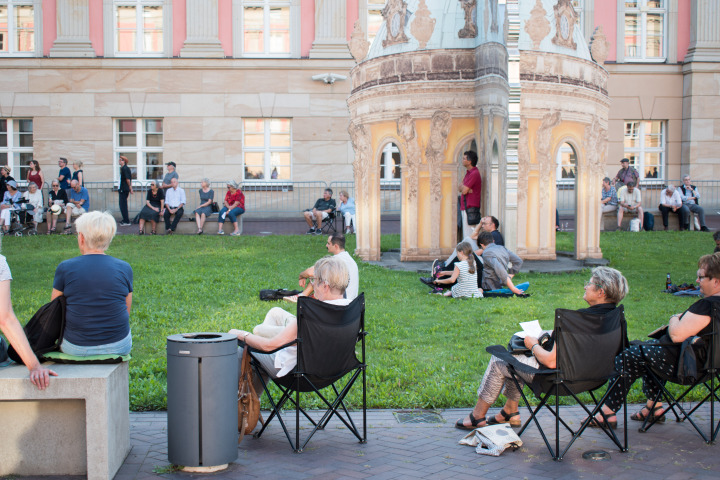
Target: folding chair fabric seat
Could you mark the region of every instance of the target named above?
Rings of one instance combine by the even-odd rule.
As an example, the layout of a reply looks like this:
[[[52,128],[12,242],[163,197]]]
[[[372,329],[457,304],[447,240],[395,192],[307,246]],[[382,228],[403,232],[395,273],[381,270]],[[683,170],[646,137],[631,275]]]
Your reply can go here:
[[[536,424],[554,460],[560,460],[600,411],[610,393],[624,378],[623,373],[615,370],[615,357],[627,347],[626,325],[623,305],[619,306],[605,315],[562,309],[556,309],[554,335],[556,351],[556,369],[534,368],[519,362],[505,347],[499,345],[488,347],[486,351],[506,362],[530,415],[518,433],[522,435],[531,422]],[[575,432],[561,417],[559,397],[570,396],[585,410],[587,418]],[[537,418],[544,406],[555,416],[555,449],[551,446]],[[527,384],[541,402],[533,409],[522,390],[523,379],[518,376],[518,372],[533,375],[533,381]],[[617,445],[621,452],[627,451],[627,431],[622,445],[613,430],[601,424],[602,431]],[[564,450],[560,451],[560,423],[573,435]],[[595,405],[591,410],[576,395],[588,391]],[[608,382],[612,377],[616,377],[610,384],[604,395],[598,400],[593,392]],[[555,398],[554,408],[548,402],[551,396]]]
[[[659,387],[658,395],[653,399],[653,406],[663,398],[667,403],[665,410],[665,416],[672,412],[677,422],[688,421],[707,444],[715,442],[720,432],[720,419],[716,422],[715,400],[720,403],[718,392],[720,388],[720,301],[713,301],[711,319],[709,331],[697,337],[700,341],[686,347],[694,349],[694,354],[697,361],[697,369],[695,377],[668,376],[646,364],[647,377]],[[692,415],[710,399],[710,414],[708,435],[693,419]],[[696,389],[704,386],[707,391],[701,401],[688,411],[683,407],[681,402]],[[688,387],[676,398],[665,386],[666,382]],[[639,429],[643,434],[657,422],[657,418],[651,419],[647,417]],[[659,343],[668,347],[679,348],[678,344],[669,343]],[[639,342],[640,348],[649,344],[645,342]]]
[[[321,227],[321,232],[325,234],[335,233],[337,230],[336,221],[337,223],[337,210],[332,208],[332,211],[328,213],[328,216],[322,220]]]
[[[346,306],[333,305],[308,297],[299,297],[297,305],[298,339],[294,342],[297,346],[297,364],[293,371],[282,377],[271,379],[283,391],[279,400],[273,399],[267,385],[262,381],[273,410],[262,428],[255,436],[260,437],[273,418],[277,417],[294,451],[299,453],[318,429],[323,429],[333,416],[337,416],[363,444],[366,440],[366,378],[364,318],[365,306],[364,293]],[[346,396],[360,376],[362,379],[362,435],[353,421],[346,405]],[[302,407],[300,401],[300,393],[314,392],[323,402],[327,408],[319,422],[314,421]],[[289,401],[295,406],[295,443],[291,438],[282,416],[282,407]],[[300,446],[300,413],[312,423],[314,428]],[[331,400],[319,391],[331,386],[335,396]],[[336,383],[351,375],[339,391]],[[262,372],[262,365],[253,361],[254,367]],[[357,358],[356,348],[360,344],[360,359]]]

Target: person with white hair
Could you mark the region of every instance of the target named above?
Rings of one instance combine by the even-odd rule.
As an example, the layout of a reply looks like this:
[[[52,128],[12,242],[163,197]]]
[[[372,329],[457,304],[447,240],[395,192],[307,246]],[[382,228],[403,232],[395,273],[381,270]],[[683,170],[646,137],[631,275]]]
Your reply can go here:
[[[679,192],[674,185],[670,184],[661,192],[660,199],[660,203],[658,207],[662,215],[664,230],[668,230],[668,221],[669,213],[672,212],[678,216],[679,224],[679,230],[687,229],[687,220],[689,217],[689,211],[686,206],[684,206]]]
[[[252,333],[243,330],[231,329],[229,333],[237,336],[238,339],[254,349],[270,352],[297,339],[298,331],[296,316],[278,307],[274,307],[268,312],[262,325],[270,327],[274,334],[269,336],[261,335],[258,328]],[[349,272],[344,262],[336,256],[322,258],[315,263],[313,283],[315,296],[319,301],[342,306],[350,304],[350,300],[343,297],[349,281]],[[274,379],[284,376],[294,368],[297,363],[297,346],[290,346],[273,353],[253,353],[252,355]],[[259,382],[256,386],[256,391],[263,391]],[[243,349],[239,349],[239,360],[242,360]]]
[[[132,342],[129,319],[132,303],[133,281],[133,271],[128,263],[105,254],[117,230],[115,219],[109,212],[94,211],[81,215],[76,222],[78,245],[81,255],[61,262],[55,272],[51,299],[64,295],[66,299],[66,320],[63,339],[59,349],[64,353],[77,356],[99,355],[103,354],[126,355],[130,353]]]
[[[238,217],[244,213],[245,199],[244,195],[237,182],[233,180],[228,180],[227,185],[228,190],[223,201],[223,205],[218,214],[218,235],[225,234],[223,228],[226,217],[230,219],[234,227],[234,231],[229,235],[238,236],[241,234],[238,224]]]
[[[34,229],[37,230],[38,223],[42,223],[43,219],[43,198],[42,193],[34,182],[28,182],[28,190],[22,195],[26,202],[25,207],[27,214],[32,216],[33,219]],[[27,208],[32,205],[32,209]]]
[[[66,216],[66,224],[64,228],[65,233],[69,234],[72,227],[71,217],[79,216],[89,211],[90,202],[88,190],[80,185],[78,180],[72,180],[70,183],[71,187],[70,191],[69,198],[65,212]]]
[[[691,184],[691,180],[690,175],[684,175],[682,178],[683,184],[679,188],[679,193],[685,207],[691,212],[697,214],[696,226],[699,222],[700,230],[704,232],[710,231],[706,225],[705,220],[705,215],[703,207],[699,205],[700,194],[697,187]],[[685,218],[687,218],[688,225],[685,226],[689,228],[690,214]]]

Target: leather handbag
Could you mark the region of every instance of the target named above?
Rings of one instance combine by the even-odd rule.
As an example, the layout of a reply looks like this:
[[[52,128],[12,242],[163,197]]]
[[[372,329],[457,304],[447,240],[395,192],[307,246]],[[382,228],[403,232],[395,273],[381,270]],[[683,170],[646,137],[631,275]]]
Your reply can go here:
[[[262,422],[260,411],[260,402],[259,397],[256,393],[253,385],[252,370],[250,363],[250,354],[246,345],[243,352],[238,390],[238,428],[239,434],[238,443],[241,442],[245,434],[251,434],[255,428],[259,420]]]
[[[212,202],[210,206],[211,206],[211,211],[214,213],[218,213],[219,211],[219,207],[217,202]]]
[[[479,207],[467,207],[467,200],[466,196],[463,196],[463,201],[465,205],[465,210],[467,217],[467,222],[469,226],[474,226],[480,223],[481,219],[481,213]]]

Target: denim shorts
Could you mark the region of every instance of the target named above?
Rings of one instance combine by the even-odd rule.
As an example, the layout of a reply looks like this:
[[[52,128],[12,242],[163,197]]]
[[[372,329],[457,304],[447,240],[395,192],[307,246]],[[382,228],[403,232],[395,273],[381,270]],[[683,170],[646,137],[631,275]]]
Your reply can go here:
[[[79,346],[71,343],[64,339],[63,340],[60,346],[60,350],[64,353],[71,355],[78,356],[105,355],[127,355],[130,353],[132,346],[132,337],[130,332],[125,338],[117,342],[103,345],[89,346]]]

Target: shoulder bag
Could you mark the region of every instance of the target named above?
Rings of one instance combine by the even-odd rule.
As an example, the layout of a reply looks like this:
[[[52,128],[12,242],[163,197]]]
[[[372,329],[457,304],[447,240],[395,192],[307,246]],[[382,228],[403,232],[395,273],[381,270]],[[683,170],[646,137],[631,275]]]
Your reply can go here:
[[[238,443],[241,442],[245,434],[251,434],[260,419],[262,424],[260,412],[260,401],[258,396],[255,391],[253,384],[252,369],[250,365],[250,354],[246,345],[243,351],[242,363],[238,389],[238,428],[239,434]]]

